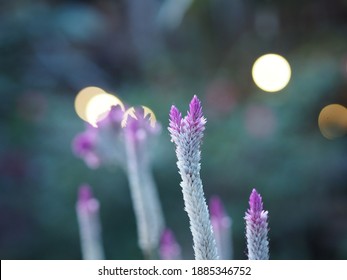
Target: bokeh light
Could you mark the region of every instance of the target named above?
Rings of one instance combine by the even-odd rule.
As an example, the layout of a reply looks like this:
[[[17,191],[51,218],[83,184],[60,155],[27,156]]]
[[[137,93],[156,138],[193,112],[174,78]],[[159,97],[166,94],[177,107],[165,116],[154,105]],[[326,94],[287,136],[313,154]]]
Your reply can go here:
[[[137,120],[138,119],[136,113],[139,108],[135,109],[134,107],[130,107],[124,112],[123,117],[121,124],[122,129],[123,128],[126,127],[129,116],[130,117]],[[148,120],[150,124],[150,126],[155,127],[156,121],[156,117],[154,113],[151,109],[146,106],[144,106],[142,105],[141,107],[143,111],[143,117],[144,119],[148,117]]]
[[[258,58],[255,62],[252,69],[252,76],[255,83],[259,88],[265,91],[270,92],[276,92],[282,90],[288,83],[290,79],[291,75],[291,69],[289,64],[287,60],[283,57],[277,54],[267,54]]]
[[[343,136],[347,133],[347,110],[344,106],[337,104],[332,104],[323,108],[319,114],[318,123],[320,130],[323,136],[328,139],[334,139]]]
[[[255,138],[264,139],[273,136],[277,128],[277,117],[272,109],[264,105],[251,105],[246,109],[245,114],[245,126],[247,133],[251,136]]]
[[[134,107],[131,107],[129,108],[124,112],[123,117],[121,124],[122,129],[123,128],[126,127],[128,118],[129,116],[137,120],[136,112]]]
[[[92,98],[100,94],[104,94],[105,92],[104,90],[98,87],[90,86],[91,87],[86,87],[81,90],[80,91],[76,96],[74,106],[75,106],[75,110],[78,116],[85,121],[88,121],[86,113],[86,109],[89,102]]]
[[[120,106],[124,112],[124,106],[120,99],[113,95],[106,93],[100,93],[102,94],[97,94],[97,95],[90,99],[86,107],[86,118],[87,122],[96,127],[97,126],[97,122],[101,120],[102,118],[106,116],[106,113],[110,110],[112,106]]]
[[[144,117],[145,119],[148,115],[150,124],[152,127],[155,127],[156,121],[156,117],[153,111],[149,108],[145,106],[142,106],[142,107],[144,111]]]

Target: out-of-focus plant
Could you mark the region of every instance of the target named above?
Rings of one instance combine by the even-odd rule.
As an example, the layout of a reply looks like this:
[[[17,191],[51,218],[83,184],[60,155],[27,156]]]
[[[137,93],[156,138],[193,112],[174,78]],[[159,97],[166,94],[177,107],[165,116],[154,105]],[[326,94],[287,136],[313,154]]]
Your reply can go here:
[[[79,187],[78,195],[78,199],[76,205],[76,209],[79,227],[81,244],[82,254],[83,259],[88,260],[97,260],[104,259],[104,252],[102,243],[101,228],[100,220],[99,215],[99,201],[94,197],[91,189],[89,185],[83,185]]]
[[[233,258],[233,249],[231,235],[231,231],[232,221],[226,212],[224,208],[223,204],[221,200],[218,196],[213,196],[209,201],[209,205],[212,225],[220,258],[226,260]]]
[[[146,258],[155,258],[164,226],[164,219],[156,187],[151,170],[150,157],[151,159],[150,151],[156,136],[160,131],[160,125],[156,121],[154,114],[150,109],[144,106],[137,108],[132,107],[125,111],[118,106],[113,106],[107,116],[97,123],[97,127],[88,125],[87,130],[76,136],[73,142],[73,149],[76,155],[84,159],[87,165],[93,169],[101,165],[106,165],[111,166],[117,164],[123,168],[127,175],[137,224],[138,238],[139,245],[143,253]]]

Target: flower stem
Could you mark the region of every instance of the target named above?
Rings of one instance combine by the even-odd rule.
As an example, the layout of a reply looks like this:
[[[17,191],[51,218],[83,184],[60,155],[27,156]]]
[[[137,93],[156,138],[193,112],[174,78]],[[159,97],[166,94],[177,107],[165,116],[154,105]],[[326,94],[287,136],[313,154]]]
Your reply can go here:
[[[157,257],[157,250],[160,238],[164,225],[164,218],[163,218],[158,196],[150,170],[148,161],[144,156],[140,142],[130,140],[125,143],[126,147],[127,161],[127,173],[130,187],[133,206],[137,224],[138,239],[139,245],[146,259],[152,259]]]

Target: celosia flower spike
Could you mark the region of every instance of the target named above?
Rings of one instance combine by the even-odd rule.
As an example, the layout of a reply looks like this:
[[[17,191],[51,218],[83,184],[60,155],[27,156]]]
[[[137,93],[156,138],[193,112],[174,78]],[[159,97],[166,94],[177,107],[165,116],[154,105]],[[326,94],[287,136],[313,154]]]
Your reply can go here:
[[[206,121],[203,116],[201,103],[195,95],[190,103],[188,114],[182,119],[181,115],[176,107],[172,106],[170,113],[170,124],[168,129],[171,136],[171,141],[175,143],[176,148],[177,164],[182,180],[181,184],[185,206],[190,222],[190,227],[193,237],[195,258],[199,260],[208,259],[218,259],[216,243],[213,232],[206,203],[200,176],[200,148]]]
[[[181,128],[182,117],[181,114],[177,108],[173,105],[172,106],[170,111],[169,120],[169,131],[173,137],[174,136],[177,137],[180,132]],[[174,142],[173,138],[172,141]]]
[[[246,234],[248,254],[248,260],[265,260],[269,259],[269,253],[268,230],[268,211],[264,211],[263,208],[262,198],[255,189],[253,189],[249,201],[249,205],[250,207],[246,213],[245,217],[246,225]]]

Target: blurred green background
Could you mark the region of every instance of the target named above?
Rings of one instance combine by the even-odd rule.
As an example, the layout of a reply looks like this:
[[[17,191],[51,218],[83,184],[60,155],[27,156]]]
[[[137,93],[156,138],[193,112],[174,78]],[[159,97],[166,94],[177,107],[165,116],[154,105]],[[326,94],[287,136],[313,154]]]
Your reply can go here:
[[[95,85],[115,94],[130,105],[145,105],[152,108],[163,128],[153,160],[153,168],[168,226],[174,231],[186,259],[193,259],[192,240],[187,216],[184,210],[174,150],[167,131],[169,109],[173,103],[184,112],[194,93],[201,99],[208,122],[202,150],[202,178],[207,199],[213,195],[220,195],[233,222],[234,258],[245,260],[244,213],[248,207],[248,197],[254,186],[261,193],[270,217],[270,259],[347,259],[347,136],[330,140],[323,137],[318,126],[318,115],[325,105],[336,103],[347,106],[347,0],[283,1],[229,0],[177,1],[150,0],[38,1],[2,1],[0,15],[0,259],[81,259],[77,221],[75,211],[76,192],[80,184],[89,183],[100,201],[104,243],[107,259],[143,259],[137,244],[136,229],[126,176],[120,168],[88,169],[82,160],[75,157],[71,150],[71,140],[86,126],[74,112],[74,98],[82,87]],[[266,93],[255,86],[251,74],[252,65],[259,56],[269,52],[280,53],[290,62],[292,77],[287,87],[278,93]]]

